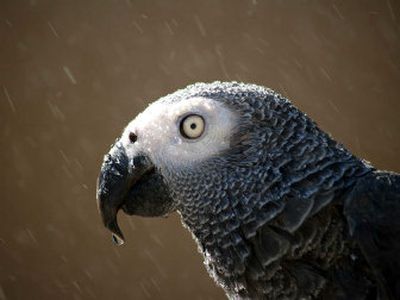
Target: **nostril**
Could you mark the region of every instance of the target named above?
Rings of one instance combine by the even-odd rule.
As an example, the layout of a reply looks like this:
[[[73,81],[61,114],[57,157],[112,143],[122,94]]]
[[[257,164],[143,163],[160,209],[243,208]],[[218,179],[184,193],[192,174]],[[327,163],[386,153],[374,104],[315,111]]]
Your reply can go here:
[[[136,133],[130,132],[129,137],[129,139],[131,143],[135,143],[137,140],[137,135],[135,134]]]

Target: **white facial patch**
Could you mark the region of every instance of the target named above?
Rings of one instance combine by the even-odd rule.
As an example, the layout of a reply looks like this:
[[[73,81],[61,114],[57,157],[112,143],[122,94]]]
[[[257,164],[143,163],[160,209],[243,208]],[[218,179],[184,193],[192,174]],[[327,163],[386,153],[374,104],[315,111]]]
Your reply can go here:
[[[164,103],[159,101],[152,104],[132,121],[128,125],[125,129],[121,139],[128,152],[135,147],[148,155],[156,166],[160,168],[177,169],[175,168],[189,167],[194,163],[204,160],[223,151],[229,147],[229,140],[232,134],[233,129],[236,124],[236,118],[233,112],[217,101],[207,98],[197,97],[170,104]],[[199,115],[204,119],[205,126],[204,131],[199,138],[192,139],[185,138],[180,131],[180,123],[187,116],[192,114]],[[129,139],[129,132],[134,132],[137,136],[137,140],[133,145]]]

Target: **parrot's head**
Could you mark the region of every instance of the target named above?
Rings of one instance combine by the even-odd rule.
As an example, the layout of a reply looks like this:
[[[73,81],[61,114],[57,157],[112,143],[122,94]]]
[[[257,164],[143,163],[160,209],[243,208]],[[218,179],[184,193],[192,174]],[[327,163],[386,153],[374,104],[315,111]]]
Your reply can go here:
[[[330,174],[317,174],[324,160],[334,162],[338,156],[344,161],[351,156],[324,133],[304,114],[297,109],[286,99],[269,89],[255,85],[231,82],[196,83],[157,100],[129,123],[104,159],[98,181],[97,194],[98,205],[105,226],[112,231],[116,242],[123,243],[123,236],[115,218],[121,208],[125,213],[144,216],[163,216],[177,210],[197,238],[206,237],[208,232],[221,230],[220,226],[212,226],[218,223],[230,229],[245,225],[241,230],[245,235],[247,226],[250,236],[255,228],[276,217],[280,218],[279,222],[289,230],[297,228],[308,215],[315,212],[331,200],[328,196],[317,201],[296,204],[294,208],[287,204],[290,198],[314,196],[321,186],[310,187],[312,182],[323,182],[329,179]]]

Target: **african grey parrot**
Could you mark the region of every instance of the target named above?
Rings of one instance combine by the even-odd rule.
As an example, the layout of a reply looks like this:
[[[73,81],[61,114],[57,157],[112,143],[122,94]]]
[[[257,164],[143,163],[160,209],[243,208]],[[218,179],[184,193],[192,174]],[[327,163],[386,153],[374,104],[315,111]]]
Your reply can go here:
[[[323,131],[308,117],[278,93],[260,86],[233,82],[196,83],[164,97],[155,102],[130,122],[104,159],[98,181],[97,194],[98,206],[105,226],[112,231],[116,243],[123,243],[123,236],[115,218],[120,208],[129,215],[152,216],[163,216],[175,211],[180,214],[183,224],[193,235],[210,276],[223,288],[230,299],[400,299],[400,174],[376,170],[366,162],[357,158]]]

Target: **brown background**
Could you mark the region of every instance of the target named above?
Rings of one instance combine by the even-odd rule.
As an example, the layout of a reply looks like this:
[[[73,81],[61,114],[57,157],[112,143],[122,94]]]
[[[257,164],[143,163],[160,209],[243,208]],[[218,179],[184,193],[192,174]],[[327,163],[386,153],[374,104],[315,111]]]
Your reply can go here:
[[[223,294],[208,277],[190,235],[183,229],[177,216],[166,219],[149,219],[120,217],[127,239],[126,246],[117,248],[111,242],[109,233],[102,227],[95,205],[95,184],[102,156],[127,123],[151,101],[195,81],[238,80],[266,85],[291,98],[293,102],[357,155],[370,161],[377,167],[400,171],[400,119],[400,5],[398,0],[355,1],[108,1],[0,0],[0,114],[1,171],[0,234],[0,299],[222,299]]]

